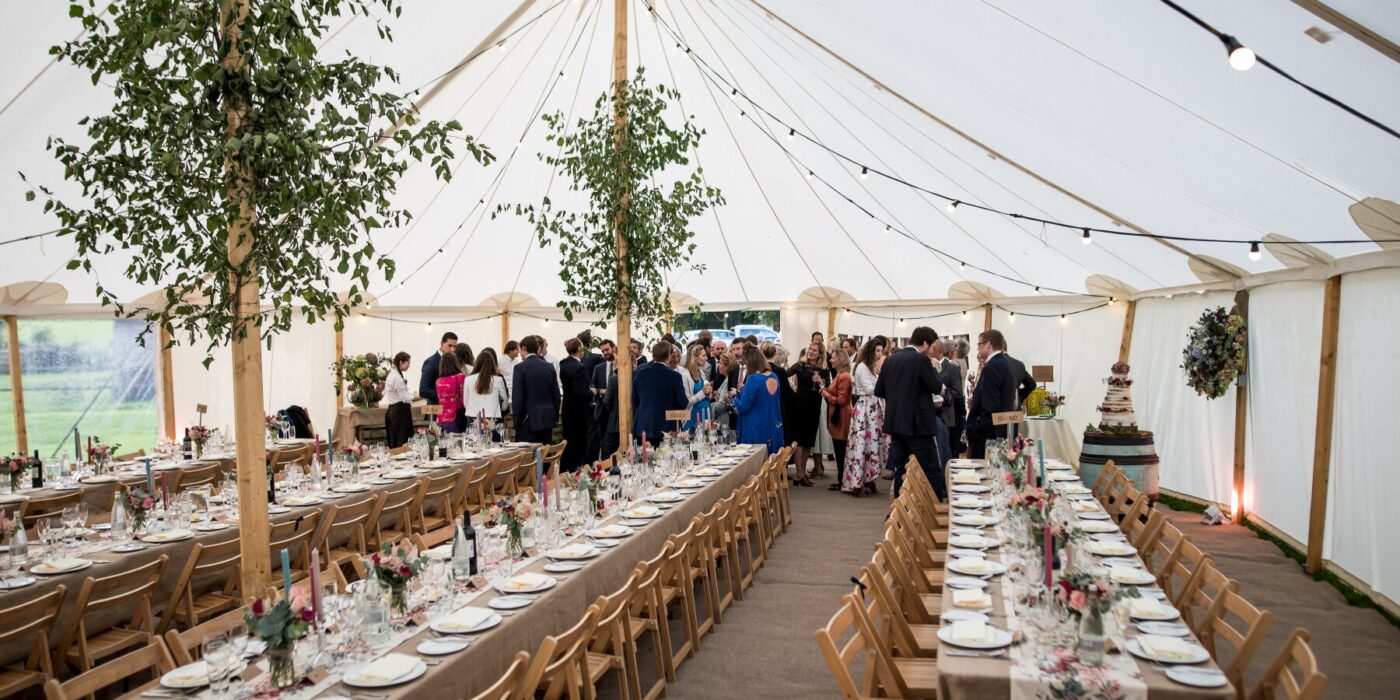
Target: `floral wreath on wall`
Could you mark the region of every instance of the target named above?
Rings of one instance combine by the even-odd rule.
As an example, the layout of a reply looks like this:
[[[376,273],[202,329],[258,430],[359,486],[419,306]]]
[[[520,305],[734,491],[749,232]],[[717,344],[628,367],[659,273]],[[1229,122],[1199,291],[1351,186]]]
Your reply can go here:
[[[1183,360],[1181,366],[1189,385],[1199,394],[1211,399],[1222,397],[1245,367],[1247,331],[1244,317],[1227,312],[1223,307],[1205,310],[1190,332],[1188,343],[1182,352]]]

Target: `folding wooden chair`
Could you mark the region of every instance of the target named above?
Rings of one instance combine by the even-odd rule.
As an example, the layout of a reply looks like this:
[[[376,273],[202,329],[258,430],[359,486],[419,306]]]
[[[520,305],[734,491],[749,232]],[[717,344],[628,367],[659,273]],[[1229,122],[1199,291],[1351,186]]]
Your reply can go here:
[[[856,618],[856,610],[862,606],[853,596],[847,595],[826,626],[816,631],[815,638],[843,698],[847,700],[866,700],[874,697],[874,672],[889,673],[883,664],[876,664],[874,660],[878,654],[858,624]],[[851,667],[858,667],[856,673],[865,673],[865,683],[858,683]]]
[[[1207,632],[1207,621],[1219,614],[1219,608],[1223,603],[1221,595],[1226,591],[1238,592],[1239,582],[1229,578],[1216,568],[1211,562],[1207,562],[1202,568],[1200,577],[1185,604],[1181,608],[1182,621],[1198,635],[1207,649],[1213,651]]]
[[[49,679],[43,688],[47,700],[73,700],[94,696],[98,691],[146,672],[156,678],[176,667],[162,640],[153,636],[149,642],[136,651],[123,655],[119,662],[106,663],[94,669],[88,670],[61,684],[57,679]]]
[[[702,515],[707,524],[702,536],[706,557],[706,568],[716,606],[715,619],[717,623],[722,623],[723,612],[736,601],[737,579],[728,546],[727,534],[729,530],[729,509],[732,505],[732,500],[724,499],[717,502]],[[721,581],[724,589],[721,595]]]
[[[30,653],[26,660],[0,669],[0,697],[20,697],[21,693],[32,687],[39,687],[56,677],[50,650],[51,635],[67,591],[66,586],[58,585],[54,590],[0,611],[0,625],[0,647],[27,639],[31,640]]]
[[[187,490],[206,485],[212,485],[220,478],[222,466],[219,462],[206,465],[173,470],[172,482],[168,488],[173,493],[182,493]]]
[[[467,486],[462,501],[462,513],[473,515],[489,507],[493,501],[494,493],[493,487],[497,474],[498,460],[487,459],[475,464],[469,464],[466,473]]]
[[[691,545],[694,538],[694,524],[692,523],[683,532],[670,536],[667,541],[665,562],[662,577],[664,596],[668,607],[674,605],[680,608],[684,641],[673,650],[672,657],[676,665],[698,652],[700,637],[698,617],[698,605],[695,592],[693,572],[691,566],[692,554]]]
[[[414,529],[419,532],[426,532],[448,526],[454,523],[458,514],[454,508],[459,484],[460,474],[452,470],[443,470],[439,473],[423,478],[422,493],[416,513]]]
[[[904,611],[910,622],[917,624],[939,624],[942,606],[941,595],[930,594],[920,589],[910,571],[909,561],[888,537],[878,544],[872,561],[880,571],[889,574],[895,583],[895,592],[900,598],[900,609]]]
[[[547,636],[541,643],[521,686],[521,698],[535,697],[541,700],[556,700],[565,694],[572,700],[592,699],[591,684],[586,685],[588,643],[600,617],[600,611],[596,605],[590,605],[583,616],[575,626],[557,636]]]
[[[281,553],[284,549],[288,551],[290,564],[290,575],[294,583],[308,577],[309,565],[309,554],[314,545],[323,510],[312,510],[305,514],[291,520],[273,524],[269,534],[270,562],[280,562]],[[280,570],[275,570],[269,573],[266,584],[268,589],[279,589],[283,587],[283,577]],[[242,591],[245,596],[256,596],[265,595],[266,591]]]
[[[1202,621],[1199,636],[1236,690],[1238,700],[1244,700],[1244,672],[1254,657],[1273,623],[1273,614],[1267,611],[1261,611],[1240,596],[1234,590],[1226,589],[1219,596],[1220,605],[1213,607],[1213,614]],[[1232,650],[1228,663],[1223,662],[1220,646],[1216,642],[1217,637],[1224,640]]]
[[[426,491],[426,480],[410,481],[400,487],[384,491],[377,516],[372,519],[367,534],[367,543],[370,548],[377,549],[384,543],[397,541],[413,533],[413,515],[421,509],[421,501]]]
[[[630,602],[640,581],[640,575],[635,569],[622,587],[608,596],[599,596],[593,605],[599,609],[599,618],[587,646],[586,665],[587,673],[585,677],[595,693],[598,686],[610,672],[616,674],[619,697],[623,700],[634,700],[633,689],[639,686],[635,641],[630,631]]]
[[[1249,700],[1273,700],[1280,689],[1284,696],[1288,700],[1315,700],[1321,697],[1328,684],[1328,677],[1320,672],[1316,659],[1307,643],[1310,634],[1302,628],[1296,628],[1290,635],[1279,655],[1266,671],[1259,684],[1249,695]]]
[[[373,552],[369,547],[369,534],[386,496],[382,493],[367,496],[356,502],[344,505],[331,505],[327,510],[320,529],[313,542],[313,548],[320,550],[326,567],[340,566],[351,560],[368,556]]]
[[[1141,522],[1146,514],[1148,506],[1148,500],[1142,492],[1130,485],[1124,492],[1122,500],[1115,503],[1115,509],[1109,512],[1122,533],[1127,534],[1132,528],[1133,524]]]
[[[1171,566],[1159,583],[1173,606],[1179,609],[1187,607],[1204,571],[1204,566],[1214,561],[1188,538],[1183,537],[1177,548],[1177,553]]]
[[[640,661],[634,665],[632,696],[644,700],[652,700],[664,694],[668,680],[675,680],[675,669],[669,655],[671,648],[666,607],[663,602],[664,592],[662,578],[665,549],[653,560],[643,562],[634,570],[638,577],[638,583],[629,602],[629,631],[634,649],[639,648],[637,643],[646,635],[650,633],[656,679],[644,692],[640,684]]]
[[[534,459],[533,453],[515,452],[493,458],[495,469],[491,497],[491,502],[504,498],[512,497],[518,494],[518,471],[529,470],[533,479]]]
[[[164,634],[176,620],[185,627],[197,626],[201,620],[242,606],[242,598],[239,589],[241,553],[239,539],[235,537],[222,543],[209,544],[195,543],[164,607],[157,633]],[[196,584],[203,592],[195,594]]]
[[[1148,516],[1145,522],[1135,521],[1125,533],[1128,540],[1141,554],[1149,550],[1152,544],[1160,535],[1162,526],[1166,523],[1166,518],[1161,511],[1154,508]]]
[[[933,658],[937,656],[940,643],[937,634],[940,625],[935,624],[913,623],[908,620],[893,587],[893,576],[872,563],[862,567],[857,590],[867,604],[867,614],[876,624],[877,629],[882,630],[890,637],[896,656]]]
[[[194,662],[202,657],[201,646],[204,638],[211,635],[225,634],[235,627],[245,624],[245,616],[249,609],[247,606],[241,606],[183,631],[171,630],[164,633],[164,640],[177,666],[183,666]]]
[[[698,585],[700,592],[695,602],[697,631],[699,637],[712,632],[721,619],[718,604],[718,588],[715,580],[714,555],[710,545],[711,531],[713,523],[702,515],[696,515],[691,522],[691,528],[694,534],[687,546],[688,575],[693,585]],[[700,600],[704,601],[702,617]]]
[[[59,638],[54,659],[69,663],[81,673],[89,671],[97,663],[157,640],[150,598],[168,561],[168,555],[162,555],[157,559],[111,576],[99,578],[87,577],[76,598],[68,624]],[[127,622],[89,636],[85,620],[90,615],[109,615],[112,609],[131,612]]]
[[[1105,464],[1095,479],[1090,486],[1091,493],[1094,497],[1102,502],[1106,500],[1107,488],[1119,471],[1113,460],[1107,460]]]
[[[64,508],[83,502],[87,491],[86,487],[81,487],[77,490],[43,498],[31,498],[23,503],[20,509],[20,519],[30,538],[35,537],[35,528],[40,520],[50,517],[61,517]]]
[[[475,696],[472,700],[517,700],[525,691],[522,687],[530,666],[530,653],[523,651],[519,651],[507,671],[491,686],[481,693]]]

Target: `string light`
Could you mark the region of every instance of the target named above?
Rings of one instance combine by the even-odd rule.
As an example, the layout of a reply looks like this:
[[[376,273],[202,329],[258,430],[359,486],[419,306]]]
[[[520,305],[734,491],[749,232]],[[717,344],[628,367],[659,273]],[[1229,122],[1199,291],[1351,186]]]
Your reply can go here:
[[[868,179],[869,173],[868,168],[862,165],[860,176],[862,180]]]
[[[958,264],[959,269],[961,270],[965,270],[967,265],[965,261],[960,260]]]
[[[567,75],[564,71],[560,71],[559,76],[561,80],[567,80]]]
[[[736,98],[738,93],[737,88],[732,88],[730,94],[731,98]]]
[[[814,177],[813,171],[809,169],[806,176],[808,180],[810,180]]]
[[[1092,244],[1092,236],[1090,231],[1087,227],[1083,229],[1081,241],[1084,245],[1088,245]]]
[[[1041,291],[1039,286],[1035,286],[1033,291],[1035,295],[1040,295]]]
[[[737,118],[742,120],[745,116],[745,112],[741,110],[738,113]]]
[[[1061,314],[1060,317],[1060,321],[1062,325],[1067,324],[1067,317],[1065,314]]]
[[[954,213],[957,209],[961,202],[958,200],[954,200],[948,203],[946,208],[948,213]]]
[[[790,141],[794,139],[796,132],[795,133],[795,128],[790,128],[788,135],[788,140]]]
[[[501,51],[505,51],[505,44],[504,39],[496,44],[496,48]]]
[[[1010,311],[1012,312],[1009,312],[1009,319],[1014,321],[1016,314],[1014,311]]]
[[[965,319],[968,317],[968,313],[965,309],[962,313],[962,317]]]
[[[1244,46],[1232,35],[1222,34],[1220,38],[1227,50],[1229,64],[1238,71],[1247,71],[1255,65],[1257,58],[1256,54],[1250,49]]]
[[[1256,241],[1255,242],[1251,242],[1249,250],[1248,257],[1251,261],[1260,261],[1262,258],[1262,254],[1260,250],[1260,243]]]

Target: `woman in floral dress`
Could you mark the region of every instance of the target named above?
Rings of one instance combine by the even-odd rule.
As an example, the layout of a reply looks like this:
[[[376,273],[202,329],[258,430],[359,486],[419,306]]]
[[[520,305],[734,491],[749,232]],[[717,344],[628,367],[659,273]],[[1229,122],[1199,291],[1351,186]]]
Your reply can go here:
[[[885,405],[883,399],[873,395],[878,367],[887,346],[887,340],[880,335],[867,341],[857,355],[855,368],[852,374],[852,387],[854,399],[848,436],[847,453],[842,478],[842,491],[858,497],[868,493],[877,493],[876,482],[882,469],[886,466],[889,442],[882,429]]]

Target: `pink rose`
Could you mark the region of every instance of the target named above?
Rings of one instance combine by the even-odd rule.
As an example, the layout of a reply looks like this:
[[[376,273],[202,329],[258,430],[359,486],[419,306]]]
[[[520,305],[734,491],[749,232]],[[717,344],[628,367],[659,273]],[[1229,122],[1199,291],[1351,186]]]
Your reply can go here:
[[[154,504],[153,498],[147,495],[142,501],[142,508],[150,509]]]
[[[1070,596],[1069,603],[1070,607],[1077,611],[1083,610],[1087,601],[1087,597],[1083,591],[1075,590]]]
[[[252,612],[254,616],[261,616],[265,610],[265,603],[263,599],[259,598],[254,600],[252,607]]]

